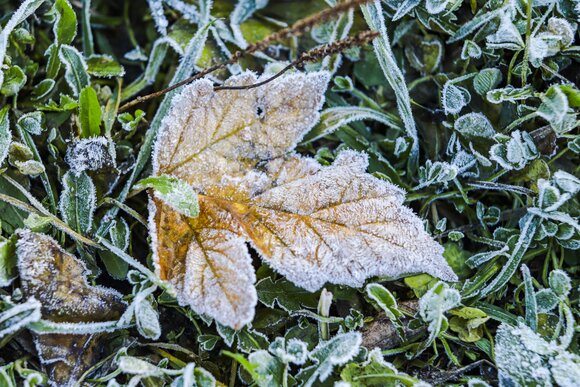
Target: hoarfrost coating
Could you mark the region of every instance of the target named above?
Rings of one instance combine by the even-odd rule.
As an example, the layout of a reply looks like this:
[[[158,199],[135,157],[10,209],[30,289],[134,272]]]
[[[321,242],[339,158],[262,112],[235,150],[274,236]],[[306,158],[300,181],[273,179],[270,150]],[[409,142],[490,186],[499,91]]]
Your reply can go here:
[[[223,324],[238,328],[252,320],[257,300],[254,269],[246,245],[247,241],[270,266],[299,286],[311,291],[317,290],[327,282],[358,287],[368,278],[374,276],[398,277],[408,274],[426,272],[446,280],[456,280],[456,276],[442,257],[443,249],[425,232],[421,219],[403,205],[404,193],[400,188],[366,173],[368,156],[351,150],[339,153],[332,166],[324,167],[314,160],[291,153],[297,144],[318,121],[329,76],[326,72],[287,74],[261,87],[243,90],[214,90],[209,80],[199,80],[184,89],[173,101],[172,108],[161,126],[153,155],[153,175],[172,175],[188,183],[198,194],[200,212],[197,218],[184,216],[156,195],[150,196],[150,228],[157,274],[174,285],[180,303],[190,305],[196,312],[208,314]],[[239,86],[257,83],[262,79],[249,71],[226,80],[226,85]]]

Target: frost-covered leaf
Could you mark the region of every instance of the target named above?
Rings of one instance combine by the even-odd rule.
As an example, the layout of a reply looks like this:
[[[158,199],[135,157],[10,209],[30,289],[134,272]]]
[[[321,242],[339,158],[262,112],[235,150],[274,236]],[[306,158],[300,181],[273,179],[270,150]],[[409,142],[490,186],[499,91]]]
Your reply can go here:
[[[445,184],[454,179],[457,175],[458,171],[457,167],[446,162],[432,162],[431,160],[427,160],[424,166],[420,167],[419,174],[420,184],[413,189],[417,190],[431,185],[440,184]]]
[[[10,121],[8,116],[9,106],[5,106],[4,108],[0,110],[0,167],[8,155],[9,150],[11,141]]]
[[[528,162],[538,157],[539,154],[532,138],[529,133],[517,130],[511,133],[511,137],[503,136],[496,136],[496,140],[500,143],[493,145],[490,149],[490,159],[496,161],[500,166],[509,170],[515,169],[518,170],[524,168]]]
[[[118,115],[117,118],[118,121],[121,125],[123,129],[128,132],[131,132],[136,129],[138,125],[142,120],[146,114],[141,110],[137,109],[133,115],[129,113],[123,113]]]
[[[469,113],[460,117],[455,121],[454,128],[460,133],[468,139],[481,138],[492,138],[496,133],[487,117],[481,113]]]
[[[45,0],[25,0],[19,3],[20,5],[3,27],[0,33],[0,87],[4,87],[5,75],[2,66],[3,66],[10,35],[16,27],[35,12]]]
[[[469,92],[465,89],[461,87],[454,85],[449,81],[445,83],[442,92],[442,105],[446,114],[456,114],[460,112],[469,102],[470,96]]]
[[[494,88],[500,83],[502,79],[502,75],[500,70],[496,68],[486,68],[481,71],[475,76],[473,80],[473,84],[474,88],[479,95],[485,95]]]
[[[550,287],[558,297],[564,298],[567,297],[572,288],[571,279],[565,271],[561,270],[553,270],[549,276],[549,281]]]
[[[511,50],[520,50],[524,48],[524,42],[517,28],[513,23],[512,16],[507,11],[502,15],[500,24],[495,33],[486,37],[488,48],[501,48]]]
[[[425,5],[425,6],[427,10],[430,14],[437,14],[443,12],[449,2],[449,0],[426,0]]]
[[[309,355],[310,359],[316,363],[313,367],[303,368],[303,372],[308,370],[312,373],[303,385],[309,387],[326,380],[335,366],[345,364],[358,354],[362,340],[361,334],[357,332],[344,333],[339,334],[328,341],[320,343]]]
[[[113,58],[107,55],[92,55],[86,60],[87,66],[87,71],[90,75],[103,78],[122,77],[125,73],[124,67],[120,64]]]
[[[150,301],[146,299],[138,303],[135,307],[135,319],[137,328],[142,336],[149,339],[156,340],[158,339],[161,333],[161,327],[159,321],[159,314]]]
[[[580,190],[580,179],[564,171],[560,170],[555,172],[553,176],[553,180],[556,185],[563,191],[570,194],[572,196],[576,195]]]
[[[62,180],[63,188],[60,199],[59,208],[64,221],[73,229],[81,233],[86,233],[91,229],[93,216],[96,204],[96,189],[90,177],[84,172],[77,174],[70,171],[64,175]]]
[[[86,63],[80,52],[72,46],[66,45],[61,45],[59,52],[59,58],[64,64],[66,69],[65,74],[65,78],[74,95],[77,97],[82,89],[89,85],[90,80],[87,71],[88,68]]]
[[[93,137],[74,141],[67,149],[65,159],[72,171],[77,174],[84,171],[95,171],[106,168],[115,168],[115,151],[113,143],[109,142],[105,137]]]
[[[548,341],[521,322],[516,328],[503,324],[499,326],[496,336],[496,363],[499,369],[499,380],[501,386],[523,385],[541,385],[548,386],[552,385],[567,386],[574,386],[580,378],[580,356],[567,351],[553,341]]]
[[[394,21],[395,21],[410,13],[416,6],[420,4],[421,0],[405,0],[400,2],[392,19]]]
[[[317,298],[314,294],[294,285],[289,281],[283,278],[278,279],[274,282],[271,277],[267,277],[256,283],[256,288],[259,301],[268,307],[273,308],[277,305],[287,311],[294,311],[305,308],[315,308],[317,304]]]
[[[390,291],[381,285],[376,283],[366,285],[366,291],[369,298],[376,302],[396,328],[398,333],[401,338],[404,338],[404,329],[401,319],[403,317],[403,313],[399,309],[395,298]]]
[[[381,123],[389,127],[402,130],[402,124],[396,116],[375,110],[370,108],[353,106],[346,106],[342,107],[336,107],[323,110],[320,116],[320,121],[316,127],[305,136],[305,142],[313,141],[333,132],[339,128],[353,122],[364,120],[373,120]]]
[[[547,92],[542,95],[542,103],[537,110],[537,114],[544,119],[559,133],[565,132],[574,127],[573,124],[571,126],[567,125],[562,125],[567,117],[569,107],[568,98],[559,86],[556,85],[549,88]]]
[[[240,24],[248,19],[258,10],[264,8],[268,4],[268,0],[238,0],[236,5],[234,9],[230,15],[230,24],[233,34],[233,36],[236,42],[241,48],[245,48],[247,45],[246,39],[244,37],[240,28]]]
[[[534,95],[534,90],[528,85],[522,88],[515,88],[512,86],[508,86],[504,88],[497,89],[491,90],[486,94],[486,99],[490,102],[495,104],[499,104],[505,101],[515,103],[515,101],[528,99]]]
[[[9,299],[0,300],[0,306],[3,309],[0,313],[0,338],[16,332],[30,323],[40,320],[41,316],[41,303],[32,297],[25,302],[20,304],[12,304]]]
[[[281,337],[277,337],[270,345],[268,351],[277,357],[285,364],[293,363],[291,364],[301,365],[306,362],[308,354],[307,344],[303,341],[294,338],[287,341]]]
[[[409,94],[403,74],[398,65],[391,48],[382,9],[380,0],[376,0],[367,4],[361,6],[362,11],[369,28],[380,33],[380,37],[373,40],[373,47],[380,66],[386,79],[393,90],[397,99],[397,107],[408,136],[413,139],[412,149],[410,155],[411,163],[416,165],[419,155],[419,141],[416,127],[411,108],[411,102]],[[417,167],[412,164],[412,169]]]
[[[21,116],[16,124],[21,128],[34,135],[38,135],[42,133],[43,129],[44,119],[44,114],[39,111],[34,111],[36,112],[27,113]]]
[[[379,348],[376,348],[369,352],[366,360],[362,364],[350,363],[344,367],[340,375],[342,380],[346,382],[348,386],[355,387],[379,386],[388,387],[395,387],[403,385],[408,386],[420,386],[421,384],[419,380],[406,374],[398,372],[394,365],[385,360]]]
[[[461,57],[463,60],[467,60],[469,58],[478,59],[481,57],[482,53],[481,47],[475,42],[467,39],[464,42],[463,49],[462,47]]]
[[[0,89],[0,93],[6,96],[16,96],[26,83],[27,77],[22,68],[16,65],[9,67],[7,71],[4,72],[4,77],[2,85]]]
[[[449,310],[458,306],[461,301],[461,294],[456,290],[450,287],[445,283],[439,282],[428,291],[419,299],[419,312],[422,319],[428,323],[429,338],[423,344],[421,348],[423,349],[429,346],[441,332],[447,329],[448,323],[445,314]]]
[[[177,212],[188,217],[197,217],[199,213],[199,206],[197,194],[187,182],[176,177],[167,175],[160,175],[143,179],[135,185],[135,189],[150,188],[154,189],[155,196]]]
[[[233,90],[215,91],[208,80],[196,81],[175,98],[171,110],[161,128],[153,156],[154,176],[168,174],[186,181],[198,194],[200,214],[197,218],[184,217],[155,196],[151,196],[150,229],[154,239],[154,260],[158,276],[174,285],[180,303],[190,305],[199,313],[209,314],[223,324],[239,328],[252,319],[256,302],[255,277],[245,242],[249,241],[267,263],[297,285],[311,291],[317,290],[327,282],[361,286],[366,278],[377,275],[393,277],[424,271],[449,280],[456,278],[441,256],[443,249],[428,236],[419,218],[402,205],[403,192],[395,186],[366,174],[367,156],[353,151],[341,152],[331,167],[323,167],[314,160],[290,153],[300,139],[318,119],[328,78],[325,71],[307,74],[297,73],[281,77],[264,87],[239,91]],[[254,74],[247,72],[227,80],[226,85],[252,84],[260,80]]]
[[[109,288],[89,285],[86,278],[88,271],[85,265],[75,257],[61,248],[51,237],[25,230],[19,230],[16,250],[22,290],[26,297],[33,297],[41,303],[42,318],[50,322],[67,323],[79,323],[90,328],[90,323],[117,319],[125,307],[121,294]],[[35,343],[41,359],[53,383],[61,385],[74,381],[99,359],[104,333],[86,334],[35,333]]]
[[[69,1],[67,0],[55,0],[54,5],[57,17],[53,27],[53,31],[56,38],[56,42],[59,44],[70,44],[76,35],[77,31],[77,20],[76,15]]]
[[[163,0],[147,0],[150,9],[151,15],[155,23],[157,29],[160,34],[164,36],[167,35],[167,28],[169,24],[167,19],[164,14],[163,4]]]

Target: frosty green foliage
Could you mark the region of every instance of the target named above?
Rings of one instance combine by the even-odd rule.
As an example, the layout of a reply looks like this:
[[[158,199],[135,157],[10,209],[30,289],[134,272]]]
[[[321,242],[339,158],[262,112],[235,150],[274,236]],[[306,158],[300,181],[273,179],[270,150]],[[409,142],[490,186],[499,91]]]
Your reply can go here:
[[[477,59],[481,57],[482,53],[481,47],[475,42],[467,39],[465,39],[461,54],[461,59],[465,60],[469,58]]]
[[[314,386],[318,381],[323,382],[327,379],[335,366],[344,364],[350,360],[358,353],[362,339],[360,333],[356,332],[350,332],[337,335],[328,341],[320,343],[309,355],[309,358],[315,362],[315,365],[303,369],[303,372],[309,371],[310,375],[303,386]]]
[[[18,120],[17,124],[24,130],[34,135],[38,135],[42,133],[43,129],[44,118],[44,114],[38,110],[34,112],[28,113],[21,116]]]
[[[385,360],[379,348],[376,348],[369,352],[365,361],[359,364],[352,363],[346,366],[341,373],[341,378],[344,382],[344,386],[355,387],[380,386],[389,387],[394,387],[402,385],[420,387],[418,386],[427,387],[431,385],[398,371],[396,367],[391,363]],[[340,385],[337,382],[335,386]]]
[[[59,57],[65,66],[66,70],[65,74],[65,78],[74,96],[79,95],[80,91],[84,88],[89,85],[89,76],[87,72],[88,67],[82,55],[75,47],[67,45],[62,45],[59,51]]]
[[[284,338],[278,337],[269,345],[269,352],[279,358],[282,362],[286,364],[290,363],[300,365],[304,364],[306,362],[308,353],[307,344],[299,339],[291,339],[287,341]]]
[[[9,43],[9,37],[16,27],[34,13],[45,0],[26,0],[21,2],[19,7],[10,18],[6,24],[5,24],[0,32],[0,67],[3,65],[7,47]],[[3,72],[3,68],[0,68],[0,86],[3,86],[5,75]]]
[[[428,323],[429,338],[422,344],[422,348],[428,347],[440,333],[446,331],[448,326],[448,321],[445,313],[451,309],[457,307],[461,301],[461,296],[458,291],[449,287],[446,283],[439,282],[423,295],[419,301],[419,313],[422,319]]]
[[[319,119],[297,145],[295,158],[314,157],[324,171],[347,153],[366,154],[363,170],[408,192],[404,202],[420,218],[415,229],[433,235],[459,280],[447,285],[427,274],[374,277],[355,286],[322,284],[324,291],[309,292],[289,281],[297,266],[284,273],[253,255],[254,244],[240,244],[255,272],[255,313],[246,327],[236,331],[177,302],[175,291],[155,272],[146,219],[148,194],[178,210],[175,218],[188,217],[167,249],[167,273],[182,274],[189,262],[175,262],[173,255],[195,243],[190,226],[206,218],[205,194],[178,179],[151,180],[151,148],[174,99],[185,87],[120,110],[126,103],[186,79],[201,70],[229,59],[253,43],[346,0],[293,1],[281,0],[159,0],[137,1],[55,0],[0,1],[0,386],[50,386],[54,366],[87,364],[88,370],[77,383],[75,370],[69,384],[110,387],[251,385],[272,387],[327,386],[337,387],[459,385],[470,387],[509,386],[576,386],[579,382],[578,280],[580,163],[578,46],[579,0],[487,1],[427,0],[374,0],[342,12],[297,33],[274,41],[197,81],[220,87],[227,78],[249,71],[272,76],[306,51],[371,29],[380,33],[374,41],[306,63],[299,72],[328,71],[330,88],[325,91]],[[101,316],[111,310],[112,303],[81,293],[74,303],[61,303],[59,295],[74,297],[70,283],[123,290],[127,305],[108,320],[73,318],[97,307]],[[348,227],[342,237],[321,233],[319,250],[344,245],[335,252],[360,253],[367,246],[346,244]],[[318,191],[297,183],[291,194],[278,197],[281,204],[317,197]],[[287,234],[269,235],[280,247],[312,224],[297,225],[291,216]],[[280,158],[265,153],[258,161],[255,174],[261,177]],[[331,207],[346,223],[362,214],[338,203]],[[71,264],[65,269],[43,246],[50,240]],[[242,96],[267,93],[276,84],[272,81],[257,88],[235,92]],[[243,205],[222,223],[230,228],[236,217],[253,218]],[[333,174],[321,189],[346,181],[343,172]],[[303,255],[308,243],[301,239],[288,254]],[[364,252],[374,268],[385,253]],[[395,231],[386,237],[395,245],[409,238]],[[247,143],[249,150],[271,142],[259,137]],[[288,124],[273,131],[273,141],[288,132]],[[301,278],[310,281],[325,280],[309,270]],[[375,226],[370,218],[361,224],[371,235]],[[258,233],[250,220],[241,232]],[[202,113],[191,120],[201,128],[205,119]],[[218,168],[210,175],[223,182],[223,170]],[[369,215],[385,214],[372,202]],[[32,282],[37,283],[38,294],[26,293]],[[108,289],[104,293],[120,301],[121,294]],[[228,138],[233,158],[241,152]],[[91,352],[91,360],[77,354],[84,348]],[[337,268],[337,260],[328,260],[328,269]],[[183,141],[177,151],[192,151]],[[89,335],[96,346],[82,344]],[[205,281],[213,269],[205,265]],[[297,177],[287,172],[279,180]],[[199,135],[186,138],[199,144]]]
[[[0,110],[0,167],[5,159],[8,155],[11,139],[10,123],[8,115],[8,105],[6,107]]]
[[[446,114],[457,114],[469,103],[470,99],[470,94],[465,88],[454,85],[451,81],[447,81],[444,86],[442,93],[442,105]]]
[[[379,284],[373,283],[366,286],[366,292],[369,298],[371,298],[379,306],[396,328],[399,335],[402,339],[404,336],[403,324],[401,320],[403,313],[399,310],[396,299],[388,289]]]
[[[199,207],[197,194],[188,183],[176,177],[167,175],[160,175],[162,176],[150,177],[139,181],[135,186],[136,189],[152,188],[155,190],[155,195],[167,204],[180,213],[190,217],[197,217],[199,213]]]
[[[502,75],[500,70],[496,68],[488,68],[481,71],[474,77],[473,82],[473,86],[477,93],[482,96],[496,87],[502,80]]]
[[[496,133],[486,116],[480,113],[469,113],[460,117],[455,121],[454,128],[466,138],[471,139],[479,137],[486,138],[492,138]]]
[[[496,337],[496,361],[499,368],[500,385],[505,386],[518,385],[575,386],[580,377],[580,356],[569,352],[552,341],[547,341],[521,322],[516,328],[503,323],[498,329]]]
[[[41,303],[33,298],[29,298],[26,302],[19,304],[12,303],[10,299],[5,297],[0,302],[2,309],[0,312],[0,338],[16,332],[29,324],[40,320],[41,316]]]
[[[495,138],[498,144],[493,145],[490,149],[490,158],[498,163],[501,167],[509,170],[514,169],[518,170],[524,168],[528,162],[538,157],[538,151],[532,138],[529,133],[517,130],[512,132],[511,137],[501,134],[496,135]]]
[[[457,175],[458,171],[457,167],[446,162],[438,162],[440,161],[433,162],[428,159],[424,166],[420,167],[419,172],[420,184],[414,188],[415,190],[436,184],[445,184],[454,179]]]
[[[62,183],[64,187],[60,199],[59,208],[64,220],[75,230],[82,233],[88,232],[92,226],[92,221],[96,203],[96,194],[95,187],[91,179],[87,174],[83,172],[77,175],[72,172],[68,172],[64,175]]]

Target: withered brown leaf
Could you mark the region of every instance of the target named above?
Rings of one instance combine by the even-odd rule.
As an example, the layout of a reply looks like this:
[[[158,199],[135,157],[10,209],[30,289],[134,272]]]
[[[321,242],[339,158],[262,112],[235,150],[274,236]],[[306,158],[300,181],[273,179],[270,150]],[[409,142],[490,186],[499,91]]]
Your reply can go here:
[[[255,276],[246,241],[254,248],[269,265],[299,286],[312,291],[319,289],[326,282],[360,287],[371,276],[397,277],[406,274],[426,272],[446,280],[455,280],[456,276],[442,257],[442,249],[424,230],[421,220],[409,209],[403,206],[404,192],[396,186],[367,174],[367,155],[352,151],[342,151],[330,167],[323,167],[317,161],[291,153],[298,142],[318,120],[329,76],[326,72],[308,73],[295,73],[281,77],[263,87],[253,89],[214,91],[211,81],[199,80],[187,87],[176,97],[160,130],[153,155],[154,175],[173,175],[189,183],[199,195],[200,216],[192,218],[179,214],[154,194],[150,197],[150,228],[157,274],[174,286],[180,303],[191,306],[196,312],[210,315],[222,324],[238,328],[252,320],[256,303]],[[227,80],[226,85],[246,85],[260,81],[253,73],[247,72]]]
[[[23,292],[28,297],[33,297],[42,304],[41,312],[43,319],[60,323],[89,323],[115,320],[119,318],[126,306],[120,293],[108,288],[88,285],[86,277],[88,270],[81,261],[63,249],[50,236],[25,230],[19,230],[16,251],[18,258],[18,266]],[[87,334],[78,334],[34,333],[35,343],[40,357],[53,385],[64,386],[71,385],[101,357],[103,333]]]

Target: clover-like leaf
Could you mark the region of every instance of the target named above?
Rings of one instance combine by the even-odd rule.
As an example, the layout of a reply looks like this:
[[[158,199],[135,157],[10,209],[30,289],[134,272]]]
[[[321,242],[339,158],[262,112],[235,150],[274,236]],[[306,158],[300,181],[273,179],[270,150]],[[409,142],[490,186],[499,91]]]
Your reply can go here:
[[[214,90],[211,81],[200,80],[187,87],[174,99],[172,108],[161,126],[153,156],[154,176],[172,175],[188,183],[198,193],[199,217],[191,218],[179,213],[157,196],[150,195],[150,224],[157,275],[174,285],[179,303],[189,305],[198,313],[210,315],[222,324],[238,328],[252,320],[257,299],[254,270],[246,242],[272,267],[297,285],[311,291],[317,290],[327,282],[360,287],[367,278],[374,276],[398,277],[410,273],[426,272],[449,281],[457,277],[442,258],[443,249],[424,231],[422,222],[411,210],[403,206],[404,194],[402,190],[365,172],[368,162],[366,155],[352,151],[342,151],[331,166],[323,167],[317,161],[291,153],[298,142],[317,122],[329,76],[325,71],[308,74],[296,73],[281,77],[261,87],[241,90]],[[261,81],[253,73],[245,72],[226,81],[225,86],[243,86]]]
[[[90,323],[114,320],[120,316],[125,306],[121,294],[109,288],[89,285],[86,278],[88,271],[82,262],[61,248],[51,237],[26,230],[19,230],[16,251],[22,287],[25,296],[36,298],[42,305],[41,309],[42,319],[57,323],[82,323],[90,330]],[[35,333],[35,342],[40,357],[54,385],[70,385],[99,359],[102,346],[99,342],[103,337],[103,333],[73,334],[57,333]]]

